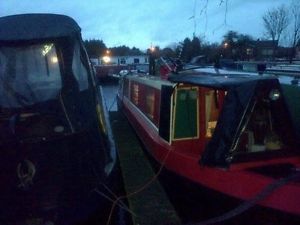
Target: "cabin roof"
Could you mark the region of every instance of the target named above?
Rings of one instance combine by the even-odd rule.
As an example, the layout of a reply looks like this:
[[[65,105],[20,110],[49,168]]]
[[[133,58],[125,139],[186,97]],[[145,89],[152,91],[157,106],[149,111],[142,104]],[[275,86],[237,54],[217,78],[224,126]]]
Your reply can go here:
[[[0,17],[0,41],[27,41],[41,39],[45,39],[56,38],[61,37],[72,36],[80,32],[80,28],[76,22],[71,18],[67,16],[63,15],[53,14],[21,14],[9,16]]]
[[[137,75],[130,75],[126,77],[130,77],[131,80],[140,82],[140,83],[153,87],[157,89],[161,89],[162,85],[168,86],[172,86],[173,84],[165,80],[158,79],[160,78],[158,77],[149,75],[145,76]]]
[[[268,77],[255,76],[251,75],[243,74],[225,74],[227,75],[221,74],[217,74],[201,72],[196,72],[194,73],[189,71],[188,73],[178,74],[174,74],[169,76],[169,81],[177,83],[183,83],[203,86],[211,88],[224,89],[228,89],[246,84],[255,83],[258,81],[263,80],[267,81],[270,80],[276,80],[278,78],[268,76]]]

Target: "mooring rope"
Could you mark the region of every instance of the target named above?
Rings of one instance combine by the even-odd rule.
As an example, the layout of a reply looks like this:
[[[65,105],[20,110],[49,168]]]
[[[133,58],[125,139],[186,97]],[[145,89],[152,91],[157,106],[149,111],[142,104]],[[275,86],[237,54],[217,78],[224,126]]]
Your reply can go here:
[[[172,150],[168,150],[159,168],[159,169],[155,175],[149,180],[134,191],[125,195],[121,196],[120,196],[114,201],[110,211],[110,213],[108,217],[106,225],[109,225],[111,221],[113,212],[115,208],[115,207],[118,203],[120,201],[123,199],[129,198],[139,193],[147,188],[157,179],[165,165],[165,163],[169,155]]]
[[[288,183],[292,181],[296,180],[300,178],[300,169],[295,169],[295,172],[288,176],[277,180],[268,185],[264,188],[250,200],[244,202],[237,207],[224,214],[223,215],[200,222],[196,223],[190,223],[185,225],[207,225],[219,223],[232,218],[246,211],[251,208],[255,205],[260,201],[264,199],[274,192],[274,191]]]

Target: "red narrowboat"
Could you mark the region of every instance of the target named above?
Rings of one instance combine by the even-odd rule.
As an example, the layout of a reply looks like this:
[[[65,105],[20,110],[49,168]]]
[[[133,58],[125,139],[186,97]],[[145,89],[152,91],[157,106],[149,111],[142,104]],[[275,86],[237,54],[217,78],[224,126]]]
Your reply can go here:
[[[243,74],[222,75],[196,72],[191,70],[170,75],[166,80],[155,76],[126,75],[121,81],[118,96],[118,106],[128,119],[146,148],[156,161],[164,165],[166,169],[195,183],[242,200],[248,200],[256,198],[267,187],[273,190],[263,197],[255,202],[260,205],[293,214],[300,215],[300,186],[299,179],[300,155],[299,147],[292,122],[278,80],[273,77],[254,76]],[[282,182],[285,178],[290,182]],[[287,179],[292,176],[292,180]]]

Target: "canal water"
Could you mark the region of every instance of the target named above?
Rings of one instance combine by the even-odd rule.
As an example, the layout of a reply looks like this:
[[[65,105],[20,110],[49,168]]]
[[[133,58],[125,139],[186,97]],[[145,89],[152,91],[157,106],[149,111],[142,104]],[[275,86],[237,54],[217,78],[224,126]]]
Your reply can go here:
[[[201,222],[211,218],[217,217],[239,206],[241,202],[228,197],[203,187],[196,186],[183,178],[178,177],[166,170],[162,170],[158,178],[168,196],[183,224],[195,225],[197,224],[201,225]],[[300,217],[279,213],[272,210],[257,206],[256,206],[228,220],[214,224],[231,225],[300,225]],[[109,112],[110,111],[116,111],[117,109],[116,97],[118,89],[118,83],[109,82],[101,84],[105,99],[105,104]],[[114,225],[132,225],[131,219],[129,214],[123,210],[118,209],[114,215],[113,221]],[[159,166],[148,153],[145,152],[155,171],[158,171]]]

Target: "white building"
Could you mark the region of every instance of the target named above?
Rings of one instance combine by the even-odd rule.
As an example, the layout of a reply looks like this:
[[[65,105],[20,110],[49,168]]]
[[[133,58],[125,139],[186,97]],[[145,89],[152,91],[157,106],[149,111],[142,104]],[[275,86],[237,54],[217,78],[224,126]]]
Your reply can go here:
[[[113,56],[109,57],[110,59],[109,63],[108,64],[124,65],[139,64],[148,64],[149,62],[148,55],[139,55],[137,56]],[[105,64],[102,58],[101,60],[101,64]]]

